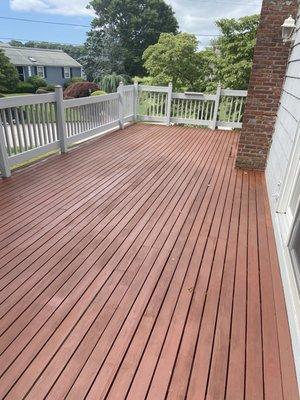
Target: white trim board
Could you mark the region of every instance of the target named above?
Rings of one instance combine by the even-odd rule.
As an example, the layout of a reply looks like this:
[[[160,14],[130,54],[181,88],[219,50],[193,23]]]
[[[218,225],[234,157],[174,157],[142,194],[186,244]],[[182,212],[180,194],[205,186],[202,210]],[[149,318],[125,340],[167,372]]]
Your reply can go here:
[[[296,280],[294,275],[293,268],[288,247],[284,242],[283,231],[284,233],[284,220],[281,214],[277,214],[271,201],[270,201],[271,212],[277,248],[281,276],[284,292],[289,324],[292,344],[295,364],[298,386],[300,389],[300,300]],[[272,198],[271,185],[268,179],[268,175],[266,175],[268,193],[270,199]]]

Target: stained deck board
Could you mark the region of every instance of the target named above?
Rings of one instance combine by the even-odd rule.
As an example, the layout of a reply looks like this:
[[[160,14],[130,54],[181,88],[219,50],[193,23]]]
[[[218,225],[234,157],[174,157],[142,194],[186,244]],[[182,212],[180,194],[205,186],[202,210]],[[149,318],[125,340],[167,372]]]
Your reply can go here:
[[[135,125],[87,143],[63,156],[55,156],[14,173],[12,178],[0,182],[1,217],[0,222],[0,398],[13,399],[156,399],[297,399],[297,388],[284,301],[268,207],[265,198],[264,174],[239,171],[234,168],[238,134],[233,132],[191,128],[148,125]]]

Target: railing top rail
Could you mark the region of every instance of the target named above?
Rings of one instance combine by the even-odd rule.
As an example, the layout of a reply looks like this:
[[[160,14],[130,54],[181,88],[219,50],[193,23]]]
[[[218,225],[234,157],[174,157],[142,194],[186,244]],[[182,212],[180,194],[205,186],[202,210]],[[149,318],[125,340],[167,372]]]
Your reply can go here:
[[[201,93],[197,94],[195,93],[191,94],[181,93],[172,93],[172,97],[173,99],[177,99],[196,100],[210,100],[214,101],[216,99],[216,95],[212,94],[205,94]]]
[[[169,90],[167,86],[153,86],[143,85],[139,85],[139,90],[142,91],[155,92],[159,92],[168,93],[168,89]]]
[[[183,99],[188,98],[192,100],[196,100],[204,96],[208,99],[212,100],[214,99],[216,95],[203,93],[173,93],[173,98]],[[222,96],[244,97],[247,97],[248,92],[249,91],[245,90],[221,89],[221,95]],[[159,92],[168,93],[168,86],[157,86],[139,85],[139,91],[154,92]]]
[[[243,97],[247,97],[248,91],[246,90],[240,90],[226,89],[222,89],[221,91],[221,95],[224,96],[228,96]]]
[[[50,93],[48,94],[30,95],[18,96],[0,99],[0,109],[10,108],[15,107],[30,105],[40,104],[52,102],[55,102],[56,97],[54,93]]]
[[[65,109],[69,108],[74,107],[91,104],[99,103],[111,100],[118,99],[120,95],[118,94],[120,93],[110,93],[112,94],[108,94],[99,96],[94,96],[81,98],[75,99],[64,100],[64,107]]]

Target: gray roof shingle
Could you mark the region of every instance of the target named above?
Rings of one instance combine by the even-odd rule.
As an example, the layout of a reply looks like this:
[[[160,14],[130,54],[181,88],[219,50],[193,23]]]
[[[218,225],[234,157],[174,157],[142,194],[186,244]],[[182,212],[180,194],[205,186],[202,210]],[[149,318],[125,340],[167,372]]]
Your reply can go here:
[[[14,65],[25,66],[35,65],[46,66],[71,67],[81,67],[81,64],[79,63],[67,54],[61,50],[43,49],[38,48],[20,47],[15,47],[0,43],[0,49],[4,50],[6,55]]]

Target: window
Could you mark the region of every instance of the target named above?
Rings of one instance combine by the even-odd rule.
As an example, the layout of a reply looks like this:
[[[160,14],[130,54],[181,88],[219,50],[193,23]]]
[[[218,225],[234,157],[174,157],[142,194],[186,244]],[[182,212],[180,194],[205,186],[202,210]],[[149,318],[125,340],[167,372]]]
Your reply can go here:
[[[42,78],[45,78],[45,68],[42,66],[37,66],[37,75]]]
[[[63,75],[65,79],[70,79],[71,77],[71,71],[69,67],[64,67],[63,70]]]
[[[17,69],[19,76],[20,81],[24,82],[25,80],[24,71],[24,67],[20,66],[18,66]]]

